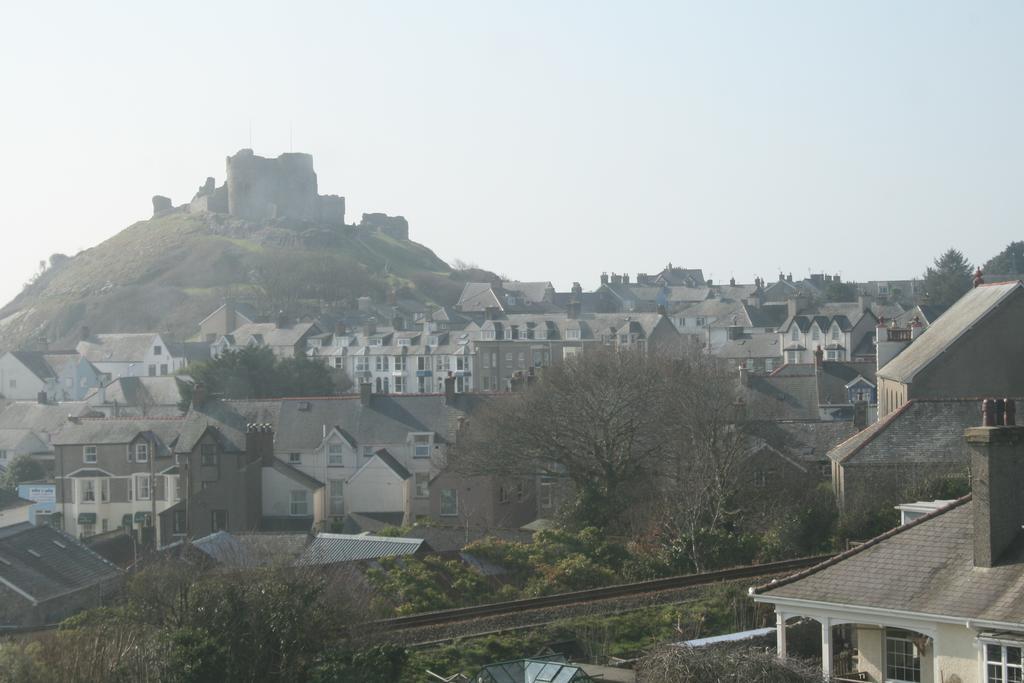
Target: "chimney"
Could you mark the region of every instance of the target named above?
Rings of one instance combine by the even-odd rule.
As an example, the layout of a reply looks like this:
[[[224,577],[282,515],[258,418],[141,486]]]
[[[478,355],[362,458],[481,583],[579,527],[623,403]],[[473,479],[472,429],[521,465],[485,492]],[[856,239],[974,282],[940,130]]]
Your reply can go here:
[[[870,310],[870,305],[871,301],[870,297],[860,294],[857,298],[858,306],[862,312],[866,312]]]
[[[583,293],[581,284],[578,282],[573,282],[571,290],[572,301],[580,301],[582,298],[582,293]]]
[[[47,404],[48,400],[47,394],[45,390],[37,392],[37,403],[41,405]]]
[[[608,285],[609,283],[609,277],[607,273],[602,273],[600,277],[600,281],[601,285]]]
[[[289,327],[289,323],[288,318],[285,313],[286,312],[282,310],[278,312],[276,323],[277,328],[282,329]]]
[[[88,325],[83,325],[80,329],[80,340],[88,340],[91,336],[91,331]]]
[[[363,324],[363,334],[366,338],[372,336],[376,334],[376,324],[374,319],[371,318]]]
[[[625,285],[630,283],[630,277],[627,273],[623,273],[622,277],[622,281]]]
[[[816,368],[821,368],[823,364],[824,356],[824,352],[819,343],[813,353],[814,359],[814,363]]]
[[[1019,535],[1024,521],[1024,506],[1020,506],[1020,492],[1024,486],[1024,427],[1015,426],[1015,405],[1011,399],[986,399],[983,403],[983,426],[966,429],[965,438],[971,450],[971,465],[974,542],[974,563],[976,567],[992,567],[998,564],[1000,557]]]
[[[910,332],[911,340],[915,340],[924,330],[923,324],[918,316],[915,316],[910,324]]]
[[[581,309],[581,303],[578,301],[571,301],[567,306],[567,317],[570,319],[577,319],[580,317]]]
[[[979,266],[975,272],[973,276],[973,287],[977,287],[984,284],[983,272]]]
[[[264,466],[272,466],[274,455],[274,431],[271,424],[246,424],[245,443],[247,462],[259,462]]]
[[[450,405],[455,401],[456,395],[456,379],[451,372],[444,378],[444,399],[446,404]]]
[[[613,272],[611,275],[611,283],[614,284],[621,284],[622,282],[622,276]]]
[[[201,408],[204,404],[207,398],[207,391],[204,383],[197,383],[193,386],[191,406],[195,409]]]
[[[868,402],[860,401],[854,404],[854,414],[853,425],[859,432],[867,427],[868,417]]]
[[[334,333],[335,337],[342,337],[346,336],[347,329],[345,323],[342,321],[337,321],[335,324],[335,329]]]
[[[791,298],[787,300],[787,315],[791,318],[795,316],[799,313],[800,301],[796,298]]]
[[[736,284],[736,282],[735,277],[731,277],[729,281],[730,286],[735,286]]]
[[[225,304],[225,326],[227,333],[231,333],[239,327],[237,323],[237,312],[234,303],[228,300]]]
[[[658,304],[657,309],[658,316],[659,315],[663,317],[667,316],[667,307],[663,304]]]
[[[787,275],[787,282],[792,283],[793,281],[793,276],[791,272]]]
[[[359,387],[360,401],[363,407],[369,406],[371,402],[372,390],[372,386],[370,382],[365,381],[360,383]]]

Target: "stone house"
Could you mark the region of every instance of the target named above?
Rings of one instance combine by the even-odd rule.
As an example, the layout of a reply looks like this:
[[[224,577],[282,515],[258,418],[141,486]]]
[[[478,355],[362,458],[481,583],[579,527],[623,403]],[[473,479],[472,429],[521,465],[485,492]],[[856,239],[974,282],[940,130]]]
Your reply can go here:
[[[174,457],[174,448],[183,425],[182,418],[133,418],[127,419],[71,418],[53,439],[55,454],[56,509],[65,531],[78,537],[85,537],[123,527],[140,531],[141,540],[160,544],[165,541],[154,527],[159,514],[179,501],[183,495]]]
[[[799,617],[820,623],[823,674],[842,680],[942,683],[1003,683],[1024,678],[1024,613],[1019,588],[1024,579],[1021,531],[1024,515],[1019,493],[1024,481],[1024,428],[1013,426],[970,427],[965,434],[971,457],[973,493],[933,512],[920,517],[807,570],[749,590],[755,602],[772,605],[776,612],[777,650],[783,658],[787,653],[787,622]],[[849,643],[853,662],[841,660],[836,643],[840,639]]]

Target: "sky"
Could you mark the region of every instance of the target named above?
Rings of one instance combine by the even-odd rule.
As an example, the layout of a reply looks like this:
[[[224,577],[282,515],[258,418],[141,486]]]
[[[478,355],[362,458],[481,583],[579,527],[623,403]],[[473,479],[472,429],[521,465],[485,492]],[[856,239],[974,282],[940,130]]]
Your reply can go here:
[[[263,157],[296,150],[313,154],[321,192],[346,196],[349,223],[366,211],[405,215],[411,236],[450,262],[459,259],[522,280],[551,280],[561,290],[578,280],[591,291],[602,272],[655,273],[670,262],[721,280],[826,272],[861,281],[919,276],[939,253],[954,246],[978,264],[1022,236],[1024,154],[1024,3],[920,1],[772,2],[407,1],[131,3],[125,2],[5,3],[0,10],[0,219],[3,237],[0,300],[9,300],[49,255],[85,250],[149,215],[155,193],[186,203],[208,175],[223,183],[226,156],[250,146]]]

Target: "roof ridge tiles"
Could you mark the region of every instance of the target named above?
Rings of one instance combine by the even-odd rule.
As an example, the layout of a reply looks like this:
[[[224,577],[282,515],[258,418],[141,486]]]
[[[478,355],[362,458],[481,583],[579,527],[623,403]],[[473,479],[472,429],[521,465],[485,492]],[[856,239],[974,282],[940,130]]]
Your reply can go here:
[[[945,506],[937,509],[913,520],[889,530],[853,548],[849,549],[807,569],[774,581],[770,583],[749,588],[750,594],[760,594],[790,584],[826,569],[865,550],[869,549],[905,531],[909,530],[963,505],[972,500],[972,494],[968,494]]]

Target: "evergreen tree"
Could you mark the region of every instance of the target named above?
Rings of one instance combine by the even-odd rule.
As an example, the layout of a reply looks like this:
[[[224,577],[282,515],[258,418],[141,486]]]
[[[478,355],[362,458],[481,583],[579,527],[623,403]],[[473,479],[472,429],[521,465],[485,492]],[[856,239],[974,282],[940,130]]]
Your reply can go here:
[[[927,268],[924,278],[925,289],[929,298],[929,304],[947,306],[952,304],[971,288],[972,276],[972,266],[960,251],[951,248],[934,260],[934,267]]]
[[[38,461],[33,459],[28,455],[21,455],[12,460],[0,476],[0,487],[13,491],[19,483],[42,480],[47,476],[44,466]]]
[[[1012,275],[1024,272],[1024,241],[1012,242],[1002,251],[997,255],[991,258],[983,267],[983,272],[995,274]]]

